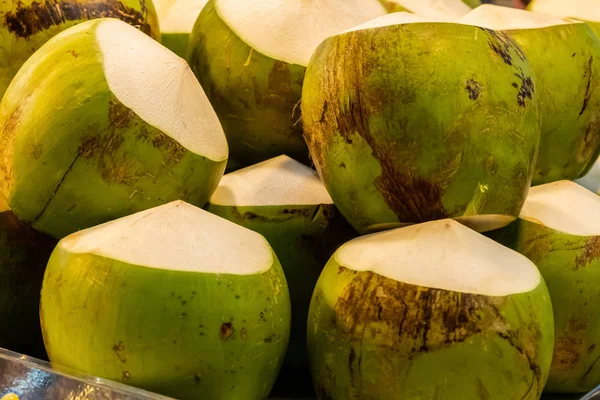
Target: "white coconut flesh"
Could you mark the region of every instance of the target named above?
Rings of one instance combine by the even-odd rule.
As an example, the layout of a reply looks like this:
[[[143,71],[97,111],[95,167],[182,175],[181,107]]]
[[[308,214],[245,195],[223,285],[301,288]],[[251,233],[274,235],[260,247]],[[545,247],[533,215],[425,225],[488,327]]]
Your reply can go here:
[[[134,265],[167,270],[183,271],[218,274],[247,275],[259,274],[270,269],[274,261],[271,248],[265,239],[259,234],[182,201],[177,201],[141,212],[72,234],[60,241],[59,245],[62,250],[75,254],[88,253]]]
[[[119,20],[107,19],[99,24],[96,29],[96,39],[103,57],[104,73],[110,89],[117,99],[147,123],[157,128],[190,151],[214,161],[224,161],[228,155],[228,145],[220,122],[205,93],[186,62],[175,54],[140,31]]]
[[[341,33],[363,30],[374,29],[389,26],[409,24],[413,23],[448,22],[441,19],[407,12],[397,12],[382,16],[353,27]]]
[[[600,235],[600,197],[587,189],[571,181],[559,181],[537,186],[531,188],[520,215],[522,219],[537,223],[558,231],[573,235],[584,236],[595,236]]]
[[[484,4],[474,9],[458,21],[463,24],[478,26],[494,30],[538,29],[553,26],[571,24],[575,22],[569,21],[554,16],[506,7],[488,4]]]
[[[232,206],[261,206],[333,204],[333,201],[316,173],[311,169],[285,155],[282,155],[249,167],[228,174],[223,177],[210,202],[215,205]]]
[[[447,219],[420,224],[365,236],[352,240],[339,248],[334,257],[340,265],[355,271],[370,271],[399,282],[431,288],[490,296],[507,296],[513,294],[529,292],[537,288],[541,281],[539,271],[533,263],[522,255],[503,246],[455,221]]]
[[[461,0],[386,0],[399,5],[410,12],[423,15],[429,17],[447,20],[456,20],[471,11],[472,9]]]
[[[178,33],[189,34],[191,31],[200,13],[206,4],[208,0],[168,0],[155,3],[157,11],[161,33],[165,34]]]
[[[255,50],[271,58],[293,64],[306,66],[317,46],[325,39],[351,27],[385,14],[387,12],[378,0],[218,0],[214,0],[215,8],[219,16],[238,37]]]
[[[595,163],[587,174],[583,177],[574,181],[577,183],[595,193],[600,193],[600,160]]]
[[[548,14],[564,18],[575,18],[590,21],[600,21],[600,3],[596,0],[536,0],[531,3],[530,9],[535,12]]]

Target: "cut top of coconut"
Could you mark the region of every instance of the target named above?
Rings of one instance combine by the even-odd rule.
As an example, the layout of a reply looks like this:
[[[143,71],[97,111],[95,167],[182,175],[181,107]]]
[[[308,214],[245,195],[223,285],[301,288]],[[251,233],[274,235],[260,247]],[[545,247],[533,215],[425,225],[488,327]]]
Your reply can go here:
[[[571,24],[575,22],[562,19],[554,16],[531,12],[529,11],[489,4],[484,4],[474,9],[458,21],[463,24],[478,26],[494,30],[538,29],[553,26]]]
[[[388,1],[397,4],[406,10],[413,13],[420,14],[424,16],[451,21],[457,20],[472,9],[461,0],[386,0]]]
[[[164,1],[156,2],[157,12],[162,33],[180,33],[189,34],[191,31],[200,13],[206,4],[208,0],[176,0]]]
[[[598,0],[536,0],[531,3],[530,7],[531,11],[548,14],[564,18],[575,18],[588,21],[600,21],[600,8]]]
[[[569,234],[581,236],[595,236],[600,235],[600,196],[571,181],[559,181],[537,186],[531,188],[519,218],[543,225],[549,228]]]
[[[341,33],[345,33],[355,31],[379,28],[388,26],[401,25],[415,23],[426,23],[433,22],[438,23],[447,21],[435,18],[407,12],[396,12],[376,18],[359,25],[353,27]]]
[[[307,65],[315,49],[323,40],[344,30],[387,13],[378,0],[246,0],[242,2],[238,0],[215,0],[215,9],[224,22],[248,45],[266,56],[292,64]]]
[[[311,169],[285,155],[283,155],[228,174],[223,177],[210,202],[215,205],[236,206],[261,206],[333,204],[333,201],[316,173]]]
[[[89,253],[131,264],[160,269],[219,274],[246,275],[258,274],[269,270],[273,263],[273,253],[267,241],[259,234],[182,201],[177,201],[125,217],[69,235],[58,243],[60,248],[71,253]]]
[[[134,112],[147,123],[157,128],[186,148],[213,161],[222,161],[228,158],[228,147],[224,132],[218,118],[205,93],[186,62],[182,59],[140,31],[119,20],[107,18],[96,27],[96,39],[103,57],[104,72],[109,88],[120,102]]]
[[[349,241],[337,250],[335,257],[338,263],[347,268],[357,271],[370,271],[400,282],[426,287],[489,296],[504,296],[532,291],[540,284],[541,278],[538,270],[532,262],[522,255],[501,245],[453,220],[438,220],[365,236]]]

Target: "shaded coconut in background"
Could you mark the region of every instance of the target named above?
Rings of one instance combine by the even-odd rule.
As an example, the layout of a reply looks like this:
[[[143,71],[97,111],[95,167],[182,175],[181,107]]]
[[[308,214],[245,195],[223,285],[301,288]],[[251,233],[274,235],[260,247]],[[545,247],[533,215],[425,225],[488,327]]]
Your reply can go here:
[[[207,0],[156,0],[155,3],[161,29],[161,43],[182,58],[186,57],[190,33],[198,16],[207,2]]]
[[[471,7],[461,0],[379,0],[389,12],[403,12],[403,11],[422,15],[427,17],[448,20],[455,20],[461,17],[471,11]]]
[[[555,343],[553,361],[546,389],[550,392],[575,393],[590,391],[600,383],[600,289],[600,197],[573,182],[560,181],[531,188],[529,195],[518,220],[504,229],[490,233],[491,237],[525,255],[537,265],[548,287],[552,300],[555,323]]]
[[[56,242],[50,238],[33,230],[18,219],[15,214],[10,211],[4,199],[0,195],[0,327],[0,347],[40,358],[45,358],[45,354],[39,321],[39,295],[45,268]]]
[[[188,61],[211,101],[222,123],[229,142],[231,154],[228,170],[233,170],[284,154],[303,162],[308,162],[308,152],[302,136],[302,125],[300,121],[300,102],[303,79],[306,67],[313,51],[322,40],[331,35],[385,13],[384,9],[377,0],[323,0],[319,1],[285,0],[211,0],[203,10],[193,29],[188,50]]]
[[[60,32],[72,26],[87,20],[108,17],[120,19],[158,40],[160,36],[159,27],[155,9],[151,0],[45,0],[39,1],[26,0],[22,1],[8,1],[0,3],[0,41],[3,50],[0,56],[0,99],[11,81],[25,61],[46,42]]]
[[[46,348],[52,363],[171,396],[180,399],[242,399],[257,400],[266,398],[281,367],[289,337],[290,321],[289,294],[284,274],[273,250],[261,235],[185,203],[177,201],[70,235],[61,241],[51,257],[44,278],[40,313]]]
[[[591,191],[597,194],[600,194],[600,161],[597,160],[587,174],[583,177],[575,181],[577,183]]]
[[[315,290],[310,308],[308,338],[311,368],[319,399],[355,399],[360,398],[399,399],[431,398],[454,400],[506,399],[539,399],[547,377],[552,355],[553,337],[552,309],[548,292],[535,265],[525,257],[452,220],[440,220],[356,238],[340,247],[325,267]]]
[[[453,217],[480,231],[495,229],[506,225],[517,217],[530,185],[539,143],[540,113],[534,75],[520,47],[506,35],[485,29],[457,24],[428,22],[427,18],[407,13],[395,13],[370,22],[351,31],[329,38],[319,46],[310,62],[304,83],[302,105],[304,132],[312,158],[321,177],[339,210],[356,229],[363,232],[405,224]]]
[[[357,235],[338,212],[325,188],[314,171],[286,156],[280,156],[241,170],[225,175],[210,201],[208,210],[231,221],[260,233],[268,240],[280,260],[289,285],[292,308],[292,326],[290,343],[280,378],[274,389],[277,395],[310,395],[311,387],[306,350],[306,322],[311,297],[322,268],[338,246]]]
[[[568,18],[575,18],[589,23],[589,24],[600,38],[600,7],[597,0],[572,0],[568,1],[558,0],[532,0],[528,7],[529,10],[541,13],[545,13],[559,17]]]
[[[570,22],[559,18],[512,8],[489,5],[481,5],[459,21],[499,31],[503,31],[521,47],[536,76],[536,88],[542,111],[541,117],[542,125],[540,147],[533,181],[533,185],[565,179],[574,179],[585,175],[596,159],[600,150],[600,62],[600,41],[587,24],[576,21]]]
[[[227,159],[227,142],[217,117],[202,89],[185,61],[137,30],[118,20],[100,19],[78,25],[56,36],[30,58],[10,86],[0,106],[0,177],[0,191],[5,195],[12,210],[23,220],[38,230],[59,238],[77,230],[174,200],[179,199],[201,206],[207,202],[223,173]]]

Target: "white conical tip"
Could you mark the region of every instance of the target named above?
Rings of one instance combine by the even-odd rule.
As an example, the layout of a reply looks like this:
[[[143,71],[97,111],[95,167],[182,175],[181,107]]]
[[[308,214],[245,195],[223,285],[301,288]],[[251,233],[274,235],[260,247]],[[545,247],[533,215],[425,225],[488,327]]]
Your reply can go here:
[[[182,201],[177,201],[141,212],[72,234],[59,242],[60,248],[71,253],[89,253],[134,265],[167,270],[220,274],[245,275],[259,274],[270,269],[273,263],[273,253],[267,241],[259,234]]]
[[[370,271],[396,281],[425,287],[490,296],[505,296],[513,294],[529,292],[537,288],[541,281],[539,271],[532,262],[520,254],[507,248],[453,220],[439,220],[360,237],[345,244],[333,255],[341,266],[357,271]]]
[[[432,17],[429,17],[417,14],[405,12],[397,12],[376,18],[351,28],[341,33],[345,33],[355,31],[379,28],[389,26],[417,23],[444,22],[444,20]]]
[[[472,9],[461,0],[387,0],[391,3],[397,4],[407,11],[429,17],[449,21],[453,21],[458,19],[469,12]]]
[[[494,30],[538,29],[553,26],[571,24],[574,22],[548,15],[506,7],[489,4],[484,4],[474,9],[458,21],[463,24],[472,25]]]
[[[161,33],[190,33],[200,13],[206,4],[208,0],[162,0],[160,1],[155,1],[155,5],[157,12]]]
[[[600,197],[587,189],[571,181],[560,181],[537,186],[531,188],[519,218],[543,225],[549,228],[569,234],[581,236],[595,236],[600,235]]]
[[[222,128],[217,116],[200,84],[185,61],[143,33],[120,20],[106,19],[96,27],[96,38],[103,56],[105,76],[110,89],[118,100],[149,124],[157,128],[187,149],[214,161],[225,161],[228,156],[228,145]]]
[[[287,156],[283,155],[228,174],[223,177],[210,202],[215,205],[236,206],[266,206],[334,204],[332,200],[316,172]]]
[[[575,18],[587,21],[600,21],[600,6],[597,0],[534,0],[529,7],[531,11],[553,15],[557,17],[568,18]]]

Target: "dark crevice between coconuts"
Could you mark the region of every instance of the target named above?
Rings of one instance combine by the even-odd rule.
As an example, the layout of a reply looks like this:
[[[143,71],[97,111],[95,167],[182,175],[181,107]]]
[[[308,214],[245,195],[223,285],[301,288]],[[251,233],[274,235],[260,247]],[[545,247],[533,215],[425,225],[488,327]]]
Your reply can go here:
[[[117,18],[133,26],[138,27],[142,32],[151,35],[151,26],[147,23],[148,10],[145,0],[140,0],[141,11],[136,10],[117,0],[109,0],[98,2],[92,2],[80,4],[75,1],[62,1],[51,0],[42,2],[33,2],[28,7],[19,1],[16,11],[4,13],[4,26],[17,36],[26,39],[33,35],[69,21],[80,21],[101,18]]]

